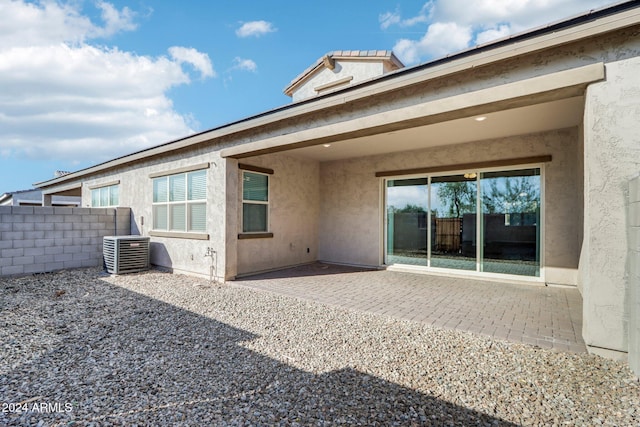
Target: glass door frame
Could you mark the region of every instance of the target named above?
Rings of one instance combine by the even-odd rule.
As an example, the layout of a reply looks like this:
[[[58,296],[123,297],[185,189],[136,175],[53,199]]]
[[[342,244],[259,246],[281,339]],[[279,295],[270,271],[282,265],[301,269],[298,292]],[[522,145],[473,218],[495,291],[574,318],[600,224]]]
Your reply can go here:
[[[434,272],[452,275],[475,276],[489,278],[504,279],[533,282],[545,282],[545,214],[546,208],[545,185],[545,163],[533,163],[507,166],[467,169],[457,169],[427,173],[422,173],[381,177],[381,199],[382,223],[383,231],[382,236],[381,259],[384,266],[414,269],[419,271]],[[527,169],[540,169],[540,219],[537,232],[539,236],[539,276],[530,276],[487,272],[481,271],[481,267],[483,251],[483,245],[478,243],[483,241],[483,228],[482,195],[480,179],[482,173],[491,172],[499,172],[524,170]],[[476,270],[463,270],[431,266],[431,232],[431,191],[432,177],[439,177],[465,174],[466,173],[475,173],[476,191]],[[387,185],[387,181],[410,179],[416,179],[425,177],[428,181],[427,220],[427,266],[418,266],[406,264],[388,264],[388,242]]]

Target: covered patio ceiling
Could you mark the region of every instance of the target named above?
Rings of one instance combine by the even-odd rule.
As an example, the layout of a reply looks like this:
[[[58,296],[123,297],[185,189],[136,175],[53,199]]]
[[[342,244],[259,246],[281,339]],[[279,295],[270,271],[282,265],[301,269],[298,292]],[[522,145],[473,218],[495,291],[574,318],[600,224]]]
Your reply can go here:
[[[578,126],[582,121],[584,106],[584,96],[573,97],[490,113],[471,116],[427,125],[380,133],[375,135],[361,137],[295,149],[288,151],[288,155],[324,162],[372,155],[376,155],[491,139],[541,132]]]
[[[43,196],[49,197],[54,196],[69,196],[82,197],[82,184],[80,183],[75,184],[63,187],[56,190],[45,190],[42,192]]]

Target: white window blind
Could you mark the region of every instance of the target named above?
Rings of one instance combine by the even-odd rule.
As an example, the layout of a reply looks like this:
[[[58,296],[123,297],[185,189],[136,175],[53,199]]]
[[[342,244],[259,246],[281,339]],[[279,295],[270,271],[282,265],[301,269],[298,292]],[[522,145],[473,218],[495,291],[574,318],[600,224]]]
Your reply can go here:
[[[268,226],[269,175],[245,171],[243,174],[242,187],[243,202],[242,231],[246,233],[267,232]]]
[[[153,207],[153,228],[157,230],[168,230],[168,205],[157,205]]]
[[[250,172],[244,172],[243,185],[243,200],[260,201],[268,202],[268,175],[266,175]]]
[[[206,197],[206,171],[201,171],[193,172],[188,174],[188,187],[189,191],[188,196],[188,200],[204,200]]]
[[[95,189],[91,190],[91,205],[92,207],[96,207],[100,206],[100,193],[99,189]]]
[[[206,189],[207,185],[206,170],[199,170],[194,172],[182,173],[160,177],[153,179],[153,211],[154,217],[153,224],[154,230],[184,232],[206,232]]]
[[[169,186],[170,190],[169,195],[169,201],[184,201],[186,193],[186,178],[184,174],[169,176]]]
[[[119,203],[119,185],[109,186],[109,205],[112,206],[117,206]]]
[[[100,188],[100,206],[109,206],[109,188],[107,187],[104,187]]]
[[[113,185],[97,188],[91,189],[91,207],[104,207],[119,206],[119,185],[115,184],[117,185]]]
[[[182,204],[170,204],[170,216],[171,221],[170,231],[186,231],[186,219],[185,204],[181,203]]]
[[[167,192],[167,179],[168,178],[164,177],[154,179],[153,184],[153,203],[162,203],[168,201]]]
[[[187,231],[198,232],[202,232],[206,231],[206,203],[194,203],[189,205],[190,213],[189,211],[190,219],[190,229]]]

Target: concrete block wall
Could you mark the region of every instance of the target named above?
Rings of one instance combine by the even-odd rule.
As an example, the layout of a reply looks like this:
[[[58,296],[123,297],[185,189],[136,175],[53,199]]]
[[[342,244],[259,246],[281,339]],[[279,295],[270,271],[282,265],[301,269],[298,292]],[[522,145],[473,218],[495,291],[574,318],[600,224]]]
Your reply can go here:
[[[0,206],[0,276],[17,275],[48,272],[64,269],[88,267],[99,267],[103,265],[102,250],[102,240],[105,235],[130,235],[130,208],[91,208],[45,207]]]
[[[628,233],[629,255],[628,266],[629,270],[628,275],[627,299],[628,325],[628,355],[630,368],[634,371],[636,375],[640,376],[640,176],[630,181],[629,186],[629,208]]]

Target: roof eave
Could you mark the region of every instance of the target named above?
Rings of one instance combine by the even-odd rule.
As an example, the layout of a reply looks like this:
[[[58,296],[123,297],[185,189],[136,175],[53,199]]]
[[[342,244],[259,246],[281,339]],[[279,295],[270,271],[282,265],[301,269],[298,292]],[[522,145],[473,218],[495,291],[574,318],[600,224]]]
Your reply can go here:
[[[298,87],[312,75],[320,69],[324,67],[323,63],[321,62],[309,68],[288,85],[284,90],[284,94],[291,97],[296,88]]]

